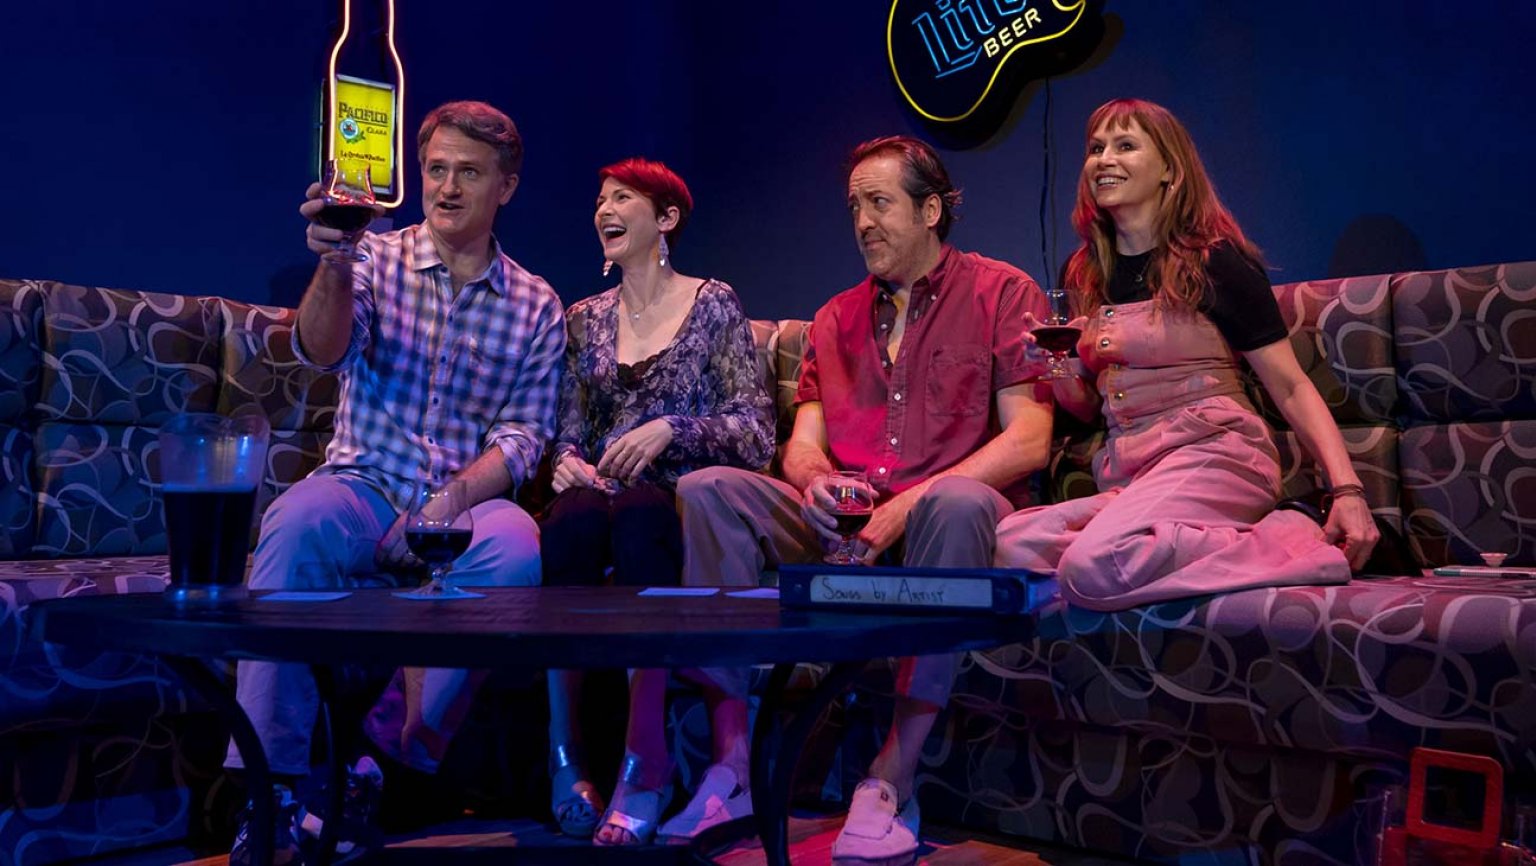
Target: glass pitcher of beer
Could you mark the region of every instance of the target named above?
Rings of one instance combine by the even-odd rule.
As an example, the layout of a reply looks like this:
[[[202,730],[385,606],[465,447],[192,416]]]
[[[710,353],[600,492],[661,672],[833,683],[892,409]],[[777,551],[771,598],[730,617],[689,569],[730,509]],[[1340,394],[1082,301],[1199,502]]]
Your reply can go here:
[[[170,419],[158,432],[162,495],[170,569],[170,583],[165,593],[174,601],[188,603],[213,603],[245,597],[244,575],[258,486],[265,474],[270,427],[264,417],[252,414],[229,417],[206,413],[181,413]]]

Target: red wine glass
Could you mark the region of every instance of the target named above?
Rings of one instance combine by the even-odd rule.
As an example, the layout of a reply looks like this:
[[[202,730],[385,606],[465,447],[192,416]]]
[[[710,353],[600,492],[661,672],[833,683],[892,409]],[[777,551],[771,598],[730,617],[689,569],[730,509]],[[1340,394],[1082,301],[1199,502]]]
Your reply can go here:
[[[451,566],[470,546],[473,533],[473,521],[468,502],[466,485],[461,481],[454,481],[436,490],[425,488],[418,493],[405,525],[406,542],[412,553],[428,565],[431,571],[431,581],[418,589],[395,593],[399,597],[418,600],[442,600],[483,598],[485,594],[472,592],[446,583],[445,578]]]
[[[1060,288],[1045,292],[1050,307],[1049,315],[1031,330],[1035,343],[1048,354],[1046,372],[1041,378],[1045,380],[1068,379],[1077,375],[1067,364],[1067,359],[1076,354],[1076,346],[1081,334],[1081,328],[1068,324],[1072,320],[1069,300],[1066,292]]]
[[[371,186],[370,167],[366,161],[358,159],[336,159],[327,162],[323,184],[324,207],[316,214],[315,221],[323,226],[347,232],[347,237],[333,250],[326,252],[322,257],[329,261],[343,263],[367,262],[368,256],[356,248],[355,242],[375,216],[376,199]]]
[[[837,550],[825,558],[828,563],[843,565],[861,564],[862,560],[854,553],[853,544],[858,534],[868,523],[873,513],[875,496],[866,474],[861,471],[835,471],[829,476],[828,485],[834,504],[830,512],[836,521],[836,530],[841,537],[841,542]]]

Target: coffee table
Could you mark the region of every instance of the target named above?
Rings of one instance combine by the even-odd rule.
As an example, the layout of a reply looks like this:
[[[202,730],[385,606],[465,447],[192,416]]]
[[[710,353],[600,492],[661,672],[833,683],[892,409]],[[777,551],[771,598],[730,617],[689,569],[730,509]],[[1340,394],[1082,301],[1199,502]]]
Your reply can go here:
[[[403,601],[384,589],[359,590],[340,600],[320,602],[264,601],[264,593],[216,608],[178,607],[157,593],[53,599],[32,605],[26,613],[32,635],[47,642],[158,655],[222,714],[240,751],[253,791],[271,790],[270,766],[252,725],[234,698],[232,683],[214,674],[208,662],[239,660],[299,662],[312,666],[323,697],[334,696],[331,667],[351,663],[429,667],[604,668],[774,665],[753,732],[751,780],[756,826],[770,866],[788,864],[787,823],[791,781],[796,759],[820,712],[842,692],[871,658],[986,649],[1030,638],[1035,619],[957,613],[925,615],[781,609],[775,599],[736,597],[722,592],[708,597],[649,596],[621,587],[487,588],[485,599],[438,602]],[[787,708],[783,693],[796,662],[833,663],[809,699]],[[272,797],[253,796],[254,862],[269,865],[274,814]],[[332,760],[332,814],[339,814],[344,764]],[[322,862],[328,861],[337,822],[329,821],[321,840]],[[590,849],[546,849],[546,855],[557,851],[590,861]],[[531,848],[496,849],[498,858],[519,857]],[[690,856],[709,863],[702,853],[712,840],[700,839]]]

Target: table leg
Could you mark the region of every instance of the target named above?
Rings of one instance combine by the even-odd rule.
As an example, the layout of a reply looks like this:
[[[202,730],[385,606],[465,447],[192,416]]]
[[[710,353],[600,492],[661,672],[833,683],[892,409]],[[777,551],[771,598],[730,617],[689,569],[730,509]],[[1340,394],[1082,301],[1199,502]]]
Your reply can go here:
[[[784,708],[783,693],[795,666],[791,664],[775,665],[761,703],[753,733],[751,783],[756,822],[767,866],[788,866],[788,817],[794,772],[799,755],[822,712],[848,688],[868,662],[842,662],[833,665],[805,703],[795,708],[796,714],[781,726],[776,718]]]
[[[246,782],[251,793],[250,844],[253,866],[272,866],[274,853],[272,849],[277,817],[274,810],[274,787],[267,756],[248,716],[235,698],[234,692],[200,659],[165,655],[164,661],[192,690],[210,703],[228,726],[243,763]]]

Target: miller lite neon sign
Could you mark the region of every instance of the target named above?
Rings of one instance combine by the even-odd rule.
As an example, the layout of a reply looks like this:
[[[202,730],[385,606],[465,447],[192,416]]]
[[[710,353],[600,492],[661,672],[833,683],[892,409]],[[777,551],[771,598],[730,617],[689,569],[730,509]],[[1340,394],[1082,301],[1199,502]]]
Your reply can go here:
[[[972,120],[984,107],[1017,90],[1007,85],[1065,70],[1083,61],[1103,30],[1089,0],[893,0],[887,24],[887,48],[892,74],[907,103],[928,121],[957,124]]]

